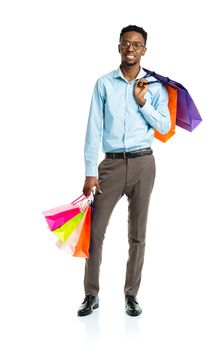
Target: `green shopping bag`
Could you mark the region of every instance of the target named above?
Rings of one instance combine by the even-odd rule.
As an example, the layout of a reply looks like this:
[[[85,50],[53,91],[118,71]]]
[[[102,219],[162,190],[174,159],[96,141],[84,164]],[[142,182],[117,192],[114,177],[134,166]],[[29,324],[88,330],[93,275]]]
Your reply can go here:
[[[64,242],[66,241],[73,231],[74,231],[81,221],[84,215],[84,212],[80,212],[80,213],[70,220],[60,227],[53,231],[60,240]]]

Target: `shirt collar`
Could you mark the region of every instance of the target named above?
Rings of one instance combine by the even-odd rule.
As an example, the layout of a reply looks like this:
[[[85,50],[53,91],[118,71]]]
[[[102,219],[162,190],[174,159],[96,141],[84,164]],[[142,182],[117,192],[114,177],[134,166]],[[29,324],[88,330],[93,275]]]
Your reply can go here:
[[[118,69],[114,71],[114,78],[119,78],[119,77],[123,79],[123,80],[127,80],[126,79],[123,74],[120,67],[118,67]],[[140,67],[140,70],[137,76],[136,75],[136,79],[138,79],[143,78],[146,74],[146,72],[142,69],[144,68]]]

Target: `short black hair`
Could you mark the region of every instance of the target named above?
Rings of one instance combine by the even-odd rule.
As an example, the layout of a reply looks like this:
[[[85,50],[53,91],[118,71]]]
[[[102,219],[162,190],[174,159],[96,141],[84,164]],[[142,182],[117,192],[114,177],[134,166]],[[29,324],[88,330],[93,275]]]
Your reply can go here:
[[[127,25],[129,26],[125,27],[121,30],[120,37],[120,41],[122,36],[122,35],[127,32],[134,31],[142,34],[142,35],[144,39],[145,44],[146,46],[147,36],[147,32],[141,27],[139,27],[135,25]]]

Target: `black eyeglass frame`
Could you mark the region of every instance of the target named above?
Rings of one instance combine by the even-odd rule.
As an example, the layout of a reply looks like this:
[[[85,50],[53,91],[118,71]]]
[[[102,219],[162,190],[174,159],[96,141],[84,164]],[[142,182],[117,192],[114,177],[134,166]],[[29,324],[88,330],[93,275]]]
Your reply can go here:
[[[138,41],[131,41],[133,42],[126,40],[122,40],[124,41],[120,41],[119,45],[123,48],[125,49],[130,47],[132,45],[135,50],[139,50],[143,47],[144,48],[146,48],[145,45],[142,44]],[[124,42],[126,43],[126,46],[125,47],[121,44]],[[135,45],[139,44],[139,47],[136,47],[133,45],[137,44]]]

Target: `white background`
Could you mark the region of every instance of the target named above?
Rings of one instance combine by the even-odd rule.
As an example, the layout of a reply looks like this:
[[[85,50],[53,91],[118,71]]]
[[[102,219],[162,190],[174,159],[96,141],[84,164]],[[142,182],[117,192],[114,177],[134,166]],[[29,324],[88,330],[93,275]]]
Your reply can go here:
[[[58,0],[18,1],[2,0],[0,7],[0,39],[1,195],[1,243],[0,247],[1,279],[1,349],[100,349],[111,346],[137,347],[153,350],[173,350],[222,349],[222,300],[221,269],[222,265],[221,210],[221,85],[220,20],[219,1],[143,1],[76,1]],[[188,88],[203,118],[203,122],[191,133],[177,127],[176,135],[165,144],[155,140],[153,145],[157,167],[157,175],[149,212],[146,255],[141,286],[138,296],[143,312],[139,318],[131,318],[125,315],[123,290],[127,255],[127,201],[124,197],[116,206],[106,233],[101,271],[100,309],[88,317],[78,318],[76,314],[83,297],[84,259],[72,257],[55,246],[56,238],[47,228],[41,211],[70,202],[81,194],[84,180],[83,152],[85,132],[92,90],[97,78],[117,68],[120,62],[117,46],[121,28],[130,24],[142,26],[148,33],[147,53],[142,62],[143,66],[180,82]]]

